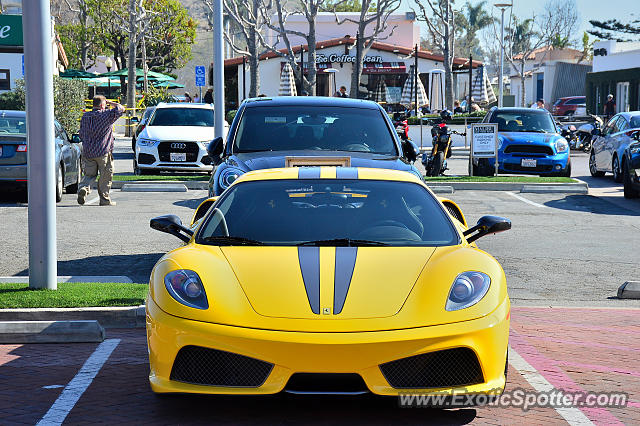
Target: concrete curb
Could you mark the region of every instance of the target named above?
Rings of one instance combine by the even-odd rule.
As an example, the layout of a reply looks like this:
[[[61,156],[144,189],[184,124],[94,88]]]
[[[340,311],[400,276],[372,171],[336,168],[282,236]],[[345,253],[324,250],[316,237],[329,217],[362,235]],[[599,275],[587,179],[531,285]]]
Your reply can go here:
[[[128,276],[57,276],[57,283],[78,283],[82,282],[85,283],[89,282],[102,283],[134,283]],[[0,283],[29,283],[29,276],[0,276]]]
[[[188,190],[184,184],[180,183],[170,182],[172,183],[151,183],[147,182],[143,183],[134,182],[136,183],[128,182],[121,186],[120,190],[124,192],[187,192]]]
[[[507,191],[524,192],[547,193],[560,193],[583,194],[588,194],[588,185],[584,182],[548,184],[550,183],[538,184],[534,183],[500,182],[450,182],[446,181],[438,182],[431,182],[427,181],[426,184],[432,189],[440,187],[451,187],[454,191],[465,190],[488,191]]]
[[[103,328],[134,328],[145,327],[145,305],[139,306],[111,307],[58,308],[0,309],[0,321],[98,321]]]
[[[180,185],[184,186],[188,190],[208,190],[208,181],[144,181],[113,181],[112,185],[112,189],[118,189],[122,190],[123,187],[131,185],[138,185],[145,184],[158,186],[171,185]],[[164,188],[159,190],[164,192]],[[179,192],[186,192],[184,190]]]
[[[103,342],[105,335],[105,330],[97,321],[93,320],[69,321],[50,321],[14,321],[0,322],[0,344],[47,343],[84,343]]]

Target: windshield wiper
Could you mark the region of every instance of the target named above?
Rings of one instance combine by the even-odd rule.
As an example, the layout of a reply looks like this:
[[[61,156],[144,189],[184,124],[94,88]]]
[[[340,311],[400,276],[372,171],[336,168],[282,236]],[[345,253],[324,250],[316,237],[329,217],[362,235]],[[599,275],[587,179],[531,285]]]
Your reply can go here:
[[[242,237],[232,236],[211,236],[201,239],[206,243],[214,243],[218,245],[264,245],[264,243],[260,241],[250,239]]]
[[[363,240],[344,238],[335,238],[337,239],[322,240],[318,240],[308,241],[297,244],[299,246],[345,246],[349,247],[364,246],[388,246],[389,244],[381,242],[368,240]]]

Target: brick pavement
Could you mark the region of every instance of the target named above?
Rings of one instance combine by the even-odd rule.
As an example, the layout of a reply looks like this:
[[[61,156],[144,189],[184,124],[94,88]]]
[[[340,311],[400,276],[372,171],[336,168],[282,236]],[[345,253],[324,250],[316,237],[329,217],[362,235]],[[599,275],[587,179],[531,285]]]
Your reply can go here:
[[[112,424],[251,424],[259,422],[269,424],[295,424],[303,422],[317,424],[356,423],[387,424],[401,421],[405,423],[482,424],[566,424],[563,419],[553,408],[534,408],[525,413],[518,407],[489,407],[448,410],[414,408],[404,409],[398,408],[396,399],[371,396],[340,397],[328,396],[297,396],[285,394],[265,397],[195,396],[155,396],[150,390],[147,379],[148,369],[144,329],[108,330],[107,337],[123,339],[66,419],[67,424],[105,423]],[[631,405],[625,408],[601,408],[581,409],[595,424],[625,423],[640,423],[640,343],[636,337],[639,331],[640,310],[620,309],[520,308],[513,308],[511,346],[554,386],[565,390],[604,391],[624,391],[630,393]],[[49,345],[0,345],[0,424],[34,424],[43,416],[62,391],[62,387],[45,389],[44,386],[67,385],[97,345],[93,344]],[[507,391],[518,388],[533,391],[532,386],[510,365]]]

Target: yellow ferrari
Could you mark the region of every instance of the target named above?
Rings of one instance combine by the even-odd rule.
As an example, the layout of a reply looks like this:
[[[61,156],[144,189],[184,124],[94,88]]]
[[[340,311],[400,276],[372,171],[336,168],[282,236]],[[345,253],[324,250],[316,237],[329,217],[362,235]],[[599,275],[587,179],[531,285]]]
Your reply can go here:
[[[146,324],[150,364],[150,383],[154,393],[269,394],[285,391],[296,393],[351,393],[372,392],[383,396],[414,392],[429,394],[455,393],[497,396],[505,387],[510,306],[505,276],[499,262],[475,246],[475,239],[511,228],[509,219],[484,215],[475,226],[468,227],[460,209],[453,201],[437,198],[420,179],[409,173],[391,170],[341,167],[294,167],[245,173],[219,197],[205,200],[197,210],[191,226],[183,225],[178,216],[168,215],[152,219],[150,227],[177,236],[187,244],[162,256],[152,271],[146,310]]]

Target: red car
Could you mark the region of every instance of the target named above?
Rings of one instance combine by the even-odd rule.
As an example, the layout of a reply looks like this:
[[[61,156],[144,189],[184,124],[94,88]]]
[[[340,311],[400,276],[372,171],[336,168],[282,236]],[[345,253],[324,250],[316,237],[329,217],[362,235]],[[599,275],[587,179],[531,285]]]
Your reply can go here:
[[[574,115],[578,107],[586,107],[586,96],[572,96],[560,98],[553,104],[552,114],[558,116],[569,116]]]

